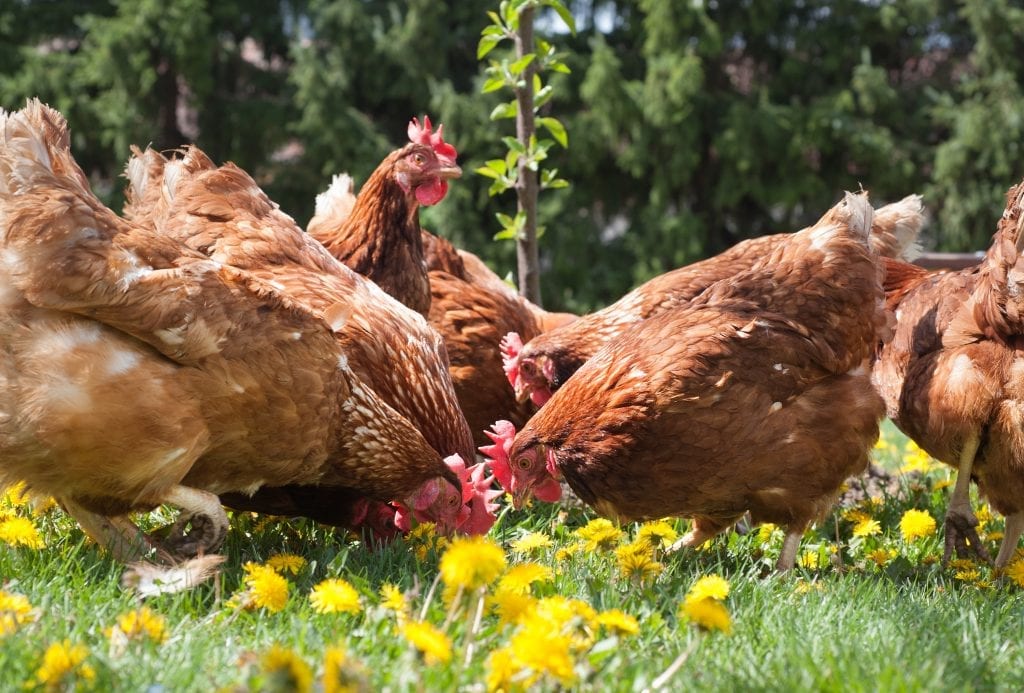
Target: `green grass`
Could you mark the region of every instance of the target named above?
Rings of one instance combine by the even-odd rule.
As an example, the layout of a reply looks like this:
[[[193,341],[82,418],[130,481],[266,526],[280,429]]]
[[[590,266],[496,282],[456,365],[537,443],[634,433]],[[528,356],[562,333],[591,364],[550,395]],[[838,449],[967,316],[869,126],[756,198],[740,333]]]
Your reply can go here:
[[[683,650],[693,650],[669,685],[671,690],[1024,690],[1024,592],[1011,580],[993,581],[986,566],[976,576],[938,563],[949,470],[937,465],[923,474],[903,475],[899,493],[866,510],[882,525],[880,536],[852,537],[852,523],[837,511],[805,536],[801,554],[818,554],[820,568],[799,567],[790,576],[776,577],[770,571],[781,545],[781,532],[727,533],[700,550],[660,558],[665,570],[642,585],[621,577],[612,551],[579,552],[556,560],[555,552],[578,541],[573,532],[594,516],[589,510],[548,505],[506,514],[490,535],[505,551],[511,566],[529,559],[509,547],[528,530],[549,533],[555,543],[528,558],[554,569],[554,581],[533,585],[534,597],[561,595],[585,601],[596,610],[621,609],[640,621],[637,635],[615,636],[596,626],[576,631],[591,638],[574,650],[574,689],[610,691],[643,691]],[[395,627],[395,614],[380,606],[379,588],[390,581],[409,594],[417,615],[437,574],[438,551],[415,539],[368,552],[357,540],[304,521],[266,521],[246,515],[234,518],[225,549],[227,561],[219,578],[189,593],[159,596],[145,603],[166,620],[168,637],[161,643],[141,640],[115,647],[106,632],[122,614],[139,606],[135,597],[119,588],[122,568],[88,543],[73,523],[57,510],[37,515],[8,503],[6,512],[32,517],[47,545],[39,550],[0,544],[0,585],[4,591],[26,596],[37,618],[0,639],[0,691],[17,690],[35,677],[47,646],[64,639],[86,646],[96,690],[207,691],[220,688],[282,690],[261,664],[261,655],[277,643],[293,651],[311,668],[315,686],[320,686],[326,647],[342,644],[373,690],[483,690],[491,651],[509,644],[515,630],[488,611],[475,638],[477,651],[467,665],[462,657],[475,600],[466,599],[446,629],[454,644],[452,661],[429,666]],[[261,562],[277,553],[298,553],[309,562],[290,582],[289,603],[278,613],[234,608],[228,600],[243,587],[245,561]],[[729,579],[732,633],[704,632],[678,618],[678,605],[696,579],[713,572]],[[311,588],[327,577],[343,577],[360,591],[363,609],[360,614],[317,614],[308,599]],[[908,543],[897,529],[903,512],[912,507],[928,511],[939,523],[937,534]],[[906,457],[905,440],[886,426],[889,450],[875,454],[892,469]],[[427,611],[427,621],[441,628],[449,612],[438,590]],[[865,556],[877,548],[897,553],[881,568]],[[983,529],[988,533],[1000,531],[1002,520],[996,516]],[[544,677],[537,688],[557,689],[555,680]],[[842,557],[842,570],[829,557],[834,546]],[[170,517],[158,513],[145,521],[159,525]]]

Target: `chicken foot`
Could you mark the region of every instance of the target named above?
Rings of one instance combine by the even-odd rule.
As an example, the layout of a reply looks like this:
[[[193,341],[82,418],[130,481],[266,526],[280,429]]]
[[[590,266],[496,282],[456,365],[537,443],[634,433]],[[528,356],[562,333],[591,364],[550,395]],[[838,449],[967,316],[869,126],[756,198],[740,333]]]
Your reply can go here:
[[[942,562],[946,565],[954,551],[958,558],[973,556],[989,564],[991,560],[977,533],[978,520],[970,506],[970,483],[973,464],[980,441],[977,431],[965,441],[960,457],[956,483],[947,508],[944,526],[945,544]]]
[[[1006,567],[1014,556],[1018,542],[1024,530],[1024,510],[1005,517],[1004,537],[994,564],[996,569],[1000,570]]]
[[[689,532],[674,543],[665,551],[668,553],[673,553],[685,548],[697,547],[717,535],[736,522],[742,515],[723,522],[713,521],[707,518],[695,518],[690,532]]]
[[[62,499],[61,504],[67,513],[78,522],[83,531],[99,545],[109,551],[114,558],[123,563],[140,560],[154,554],[158,561],[168,563],[173,562],[173,558],[167,551],[153,543],[147,535],[125,516],[110,517],[97,514],[68,499]]]
[[[181,509],[181,513],[175,523],[169,527],[163,546],[177,555],[191,557],[217,550],[225,539],[228,528],[228,519],[218,497],[213,493],[178,485],[172,488],[161,500],[165,503],[176,506]],[[185,528],[191,525],[187,535]]]

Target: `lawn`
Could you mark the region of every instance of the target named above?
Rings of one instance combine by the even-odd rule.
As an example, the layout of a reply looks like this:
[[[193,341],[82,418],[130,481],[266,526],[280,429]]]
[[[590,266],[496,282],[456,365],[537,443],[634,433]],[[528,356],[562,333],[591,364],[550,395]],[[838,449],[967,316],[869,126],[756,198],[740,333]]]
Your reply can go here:
[[[218,578],[190,592],[154,597],[143,603],[120,587],[121,567],[97,550],[59,509],[29,506],[9,492],[0,505],[0,691],[39,688],[150,691],[271,690],[411,690],[560,689],[642,691],[662,678],[669,690],[1024,690],[1024,560],[995,580],[988,567],[961,561],[942,567],[941,522],[949,489],[950,470],[929,460],[887,424],[874,456],[899,481],[880,495],[837,510],[805,535],[797,570],[781,578],[770,573],[782,543],[782,532],[769,526],[724,534],[695,551],[667,555],[659,548],[687,529],[685,520],[614,527],[583,507],[542,505],[504,514],[486,541],[447,543],[422,526],[407,539],[370,551],[355,538],[302,521],[235,515],[225,549],[227,561]],[[975,502],[989,551],[997,550],[1003,520]],[[143,520],[155,527],[171,517],[157,512]]]

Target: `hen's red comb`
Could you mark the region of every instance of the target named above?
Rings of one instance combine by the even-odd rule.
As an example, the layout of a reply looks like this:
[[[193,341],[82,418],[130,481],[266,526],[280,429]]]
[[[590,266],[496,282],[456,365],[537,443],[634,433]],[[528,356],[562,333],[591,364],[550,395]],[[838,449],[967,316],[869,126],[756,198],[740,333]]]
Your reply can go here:
[[[431,146],[438,158],[450,164],[454,164],[457,156],[457,150],[449,143],[444,142],[443,135],[443,124],[439,124],[436,132],[432,132],[432,125],[428,116],[424,115],[422,128],[418,120],[415,116],[410,122],[408,128],[408,135],[411,142]]]

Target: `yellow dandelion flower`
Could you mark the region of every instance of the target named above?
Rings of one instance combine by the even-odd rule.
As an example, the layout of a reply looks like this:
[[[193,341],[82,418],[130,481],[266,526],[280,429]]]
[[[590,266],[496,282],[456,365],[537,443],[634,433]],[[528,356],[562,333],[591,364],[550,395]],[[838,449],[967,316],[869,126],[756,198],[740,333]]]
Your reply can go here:
[[[900,531],[905,540],[911,541],[916,539],[933,535],[935,533],[936,525],[934,518],[926,511],[911,509],[905,512],[900,521]]]
[[[595,621],[597,613],[589,603],[578,599],[571,599],[558,594],[538,600],[530,616],[530,622],[542,622],[556,630],[567,625],[580,624],[588,626]]]
[[[663,568],[662,564],[653,559],[651,546],[646,542],[638,539],[636,542],[618,547],[615,552],[620,572],[625,578],[642,582],[649,578],[654,578],[662,572]]]
[[[411,543],[432,543],[437,536],[436,531],[436,525],[433,523],[425,522],[419,524],[411,530],[406,536],[406,540]]]
[[[981,578],[981,574],[979,570],[975,568],[969,568],[956,571],[954,575],[954,579],[966,582],[976,582]]]
[[[558,549],[555,554],[555,558],[556,562],[563,562],[582,552],[585,547],[585,543],[581,542],[575,542]]]
[[[816,569],[819,567],[820,559],[818,551],[806,551],[798,558],[798,564],[802,567],[809,569]]]
[[[36,620],[36,615],[29,601],[25,596],[0,590],[0,638],[14,632],[19,626]]]
[[[163,642],[167,636],[166,620],[161,615],[154,612],[147,607],[141,608],[121,615],[117,621],[117,629],[128,639],[150,640],[157,643]],[[113,634],[113,629],[111,629],[111,637]]]
[[[344,648],[339,646],[326,647],[324,662],[323,693],[357,693],[370,690],[365,671],[361,664],[351,659]]]
[[[320,614],[345,612],[352,613],[359,613],[361,609],[359,594],[351,584],[342,579],[326,579],[317,584],[312,590],[310,596],[310,601],[315,611]]]
[[[14,516],[0,522],[0,541],[13,546],[23,546],[33,549],[43,548],[44,543],[32,521],[28,518]]]
[[[820,592],[823,591],[823,585],[818,582],[809,582],[801,579],[796,582],[794,589],[795,594],[805,594],[812,591],[816,591]]]
[[[574,662],[570,651],[571,645],[570,638],[555,631],[551,631],[543,624],[528,624],[513,636],[509,644],[512,655],[522,668],[530,669],[534,675],[526,681],[528,686],[536,682],[540,677],[549,676],[563,686],[571,686],[575,680]]]
[[[489,600],[490,607],[497,612],[501,625],[508,625],[518,623],[524,615],[531,612],[535,608],[537,600],[527,593],[504,590],[499,588]]]
[[[976,519],[979,521],[979,525],[978,529],[982,529],[986,523],[990,522],[993,518],[990,506],[986,503],[982,503],[975,512]]]
[[[766,543],[770,541],[776,533],[777,525],[770,523],[762,523],[758,529],[758,541],[761,543]]]
[[[381,606],[386,609],[400,613],[404,613],[407,608],[407,599],[403,592],[394,584],[388,583],[382,586],[380,591],[381,599]]]
[[[853,527],[852,534],[857,537],[868,537],[877,535],[881,533],[881,527],[878,521],[874,519],[869,518],[859,522]]]
[[[4,493],[0,503],[8,507],[19,507],[28,505],[30,499],[26,490],[28,485],[23,481],[8,486]]]
[[[898,470],[902,473],[909,473],[916,472],[925,473],[936,469],[939,465],[931,456],[911,440],[903,458],[903,466]]]
[[[539,532],[531,532],[510,543],[512,550],[521,553],[529,553],[538,550],[551,547],[553,544],[552,539],[546,534]]]
[[[446,585],[471,589],[489,584],[495,580],[506,568],[506,558],[501,548],[492,541],[480,536],[455,538],[440,559],[439,569]]]
[[[427,664],[442,663],[448,662],[451,658],[452,642],[446,634],[427,622],[412,621],[401,626],[400,631],[405,638],[423,654]]]
[[[1020,587],[1024,587],[1024,560],[1016,560],[1005,569],[1005,575]]]
[[[873,562],[880,567],[886,564],[897,555],[896,551],[892,549],[887,550],[885,549],[879,548],[865,554],[865,557]]]
[[[596,518],[583,527],[576,530],[575,535],[585,542],[586,551],[610,550],[623,538],[623,532],[609,520],[605,518]]]
[[[501,578],[498,584],[499,590],[523,593],[528,593],[533,582],[550,582],[553,578],[553,572],[551,568],[534,563],[523,563],[512,568]]]
[[[639,626],[637,620],[632,616],[617,609],[600,612],[595,619],[597,623],[620,635],[636,635],[639,631]]]
[[[289,573],[296,576],[305,566],[307,562],[305,558],[292,554],[278,554],[267,559],[266,565],[281,574]]]
[[[935,481],[932,488],[935,490],[940,490],[944,489],[953,485],[952,479],[942,479]]]
[[[247,574],[244,581],[248,588],[246,596],[242,600],[247,607],[264,608],[273,613],[281,611],[287,605],[289,586],[287,580],[268,566],[248,563],[243,566]]]
[[[976,564],[973,560],[964,558],[957,558],[949,561],[948,566],[954,570],[968,570],[976,568]]]
[[[646,545],[652,549],[667,548],[673,544],[678,537],[678,533],[668,521],[664,520],[660,520],[643,523],[639,528],[636,535],[636,543]]]
[[[983,540],[987,542],[1000,542],[1004,537],[1004,533],[1001,531],[992,531],[984,534]]]
[[[703,629],[711,631],[718,630],[727,634],[731,633],[732,626],[729,611],[722,603],[712,597],[695,598],[689,595],[681,605],[680,612],[681,617],[695,624]]]
[[[730,589],[729,582],[716,574],[711,574],[698,579],[690,589],[687,595],[687,599],[702,599],[709,598],[720,601],[725,599],[729,593]]]
[[[286,691],[290,693],[306,693],[312,690],[312,673],[310,667],[294,652],[278,645],[274,645],[260,657],[260,667],[264,675],[265,680],[261,690],[274,691]]]
[[[510,647],[503,647],[493,650],[487,659],[487,673],[485,683],[489,692],[506,691],[514,690],[514,678],[522,667],[516,662],[515,657]]]
[[[60,642],[50,645],[44,653],[42,663],[36,673],[34,681],[29,682],[29,687],[41,687],[50,690],[71,690],[76,689],[75,682],[81,680],[91,683],[95,678],[95,671],[92,666],[85,662],[88,655],[88,649],[83,645],[72,645],[70,641],[66,639]]]
[[[886,451],[890,449],[891,445],[885,439],[880,437],[876,442],[874,446],[874,450],[881,451]]]
[[[866,521],[872,519],[871,516],[862,509],[858,507],[852,507],[841,510],[841,518],[846,521],[854,524],[858,524]]]

